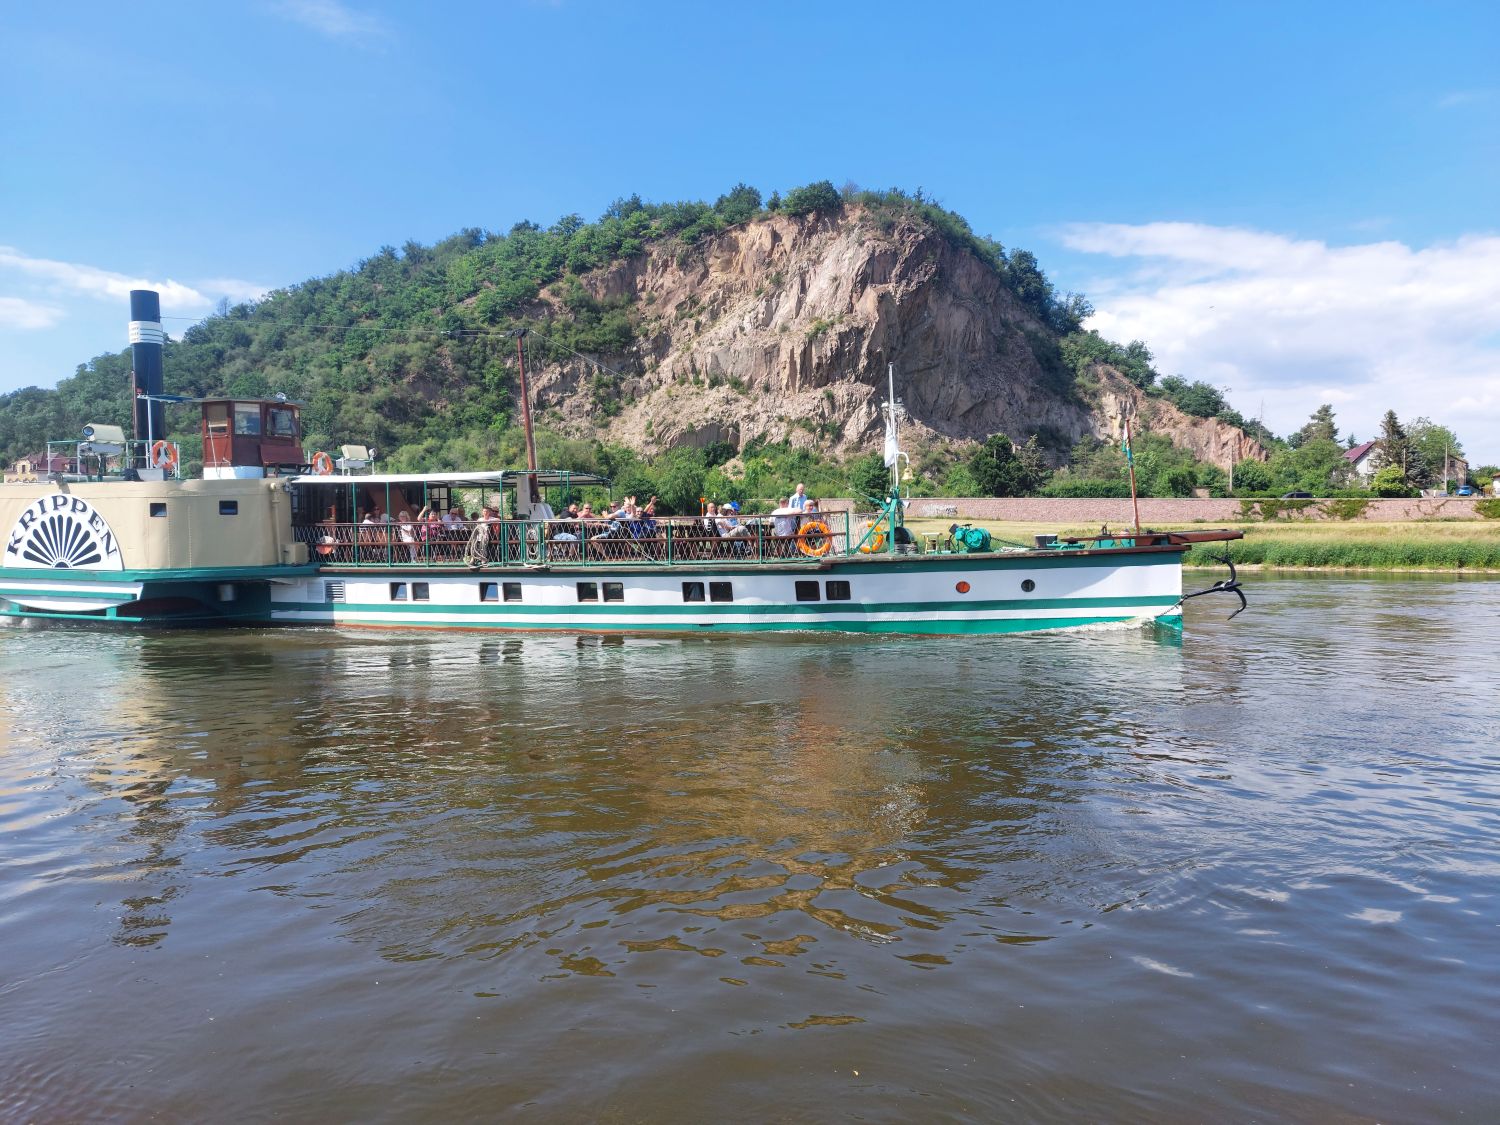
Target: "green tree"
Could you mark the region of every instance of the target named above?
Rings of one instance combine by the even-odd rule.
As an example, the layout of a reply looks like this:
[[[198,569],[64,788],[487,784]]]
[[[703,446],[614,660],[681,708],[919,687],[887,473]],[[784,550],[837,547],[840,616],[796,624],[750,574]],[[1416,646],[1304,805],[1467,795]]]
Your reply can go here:
[[[1158,384],[1164,396],[1185,413],[1199,417],[1210,418],[1218,415],[1228,407],[1220,390],[1207,383],[1199,381],[1189,383],[1178,376],[1167,376]]]
[[[781,204],[781,210],[788,215],[797,216],[816,212],[837,210],[841,205],[841,196],[829,180],[822,180],[789,191]]]
[[[1403,471],[1399,465],[1392,464],[1384,466],[1376,471],[1372,479],[1371,488],[1376,495],[1382,497],[1400,497],[1412,495],[1414,490],[1407,480]]]
[[[1216,465],[1206,464],[1198,467],[1196,483],[1197,487],[1208,489],[1210,496],[1221,497],[1227,493],[1227,478],[1225,472]]]
[[[750,219],[761,210],[762,198],[758,190],[743,183],[739,183],[727,193],[719,197],[714,204],[714,210],[720,214],[725,222],[732,225]]]
[[[1281,490],[1303,490],[1319,495],[1326,493],[1331,487],[1339,487],[1346,483],[1350,473],[1350,467],[1343,455],[1345,450],[1336,440],[1319,438],[1302,442],[1294,446],[1289,444],[1273,452],[1269,465],[1273,479],[1271,487]]]
[[[1406,488],[1421,488],[1430,477],[1430,469],[1393,410],[1388,410],[1381,420],[1380,436],[1377,440],[1377,467],[1382,468],[1390,467],[1399,470]]]
[[[1434,423],[1426,417],[1417,417],[1408,428],[1408,438],[1413,448],[1427,468],[1428,483],[1437,483],[1446,477],[1451,478],[1457,475],[1458,469],[1455,460],[1463,457],[1463,448],[1454,432],[1447,427]]]
[[[1322,404],[1313,413],[1309,421],[1298,431],[1303,443],[1319,440],[1337,442],[1338,435],[1334,412],[1331,404]]]
[[[1086,377],[1093,364],[1105,364],[1115,367],[1127,380],[1144,389],[1150,387],[1157,378],[1149,348],[1142,342],[1137,340],[1124,347],[1103,338],[1095,330],[1070,332],[1060,341],[1059,348],[1064,362],[1078,377]]]
[[[1271,488],[1272,479],[1270,470],[1264,462],[1252,459],[1247,459],[1235,463],[1233,474],[1234,492],[1241,493],[1264,492]]]
[[[855,459],[850,463],[848,475],[850,489],[855,497],[885,497],[890,491],[890,471],[880,454],[872,453]]]
[[[1043,475],[1037,463],[1038,459],[1034,436],[1025,446],[1019,448],[1004,434],[995,434],[990,437],[972,454],[967,463],[970,474],[983,496],[1010,497],[1029,495],[1041,486]]]

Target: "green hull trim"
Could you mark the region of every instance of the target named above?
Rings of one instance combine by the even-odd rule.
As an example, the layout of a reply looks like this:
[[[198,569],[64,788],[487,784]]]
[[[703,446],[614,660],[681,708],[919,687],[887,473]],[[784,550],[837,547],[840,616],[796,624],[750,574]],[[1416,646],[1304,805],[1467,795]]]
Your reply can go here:
[[[1131,616],[1061,616],[1053,618],[949,619],[930,621],[830,621],[808,620],[790,624],[778,621],[754,622],[706,622],[694,624],[678,621],[632,624],[615,628],[553,622],[526,623],[477,621],[467,624],[380,621],[350,616],[327,622],[304,622],[300,624],[395,629],[448,629],[521,632],[538,631],[566,633],[614,632],[625,633],[666,632],[682,633],[723,632],[801,632],[805,631],[880,634],[958,635],[981,634],[1007,634],[1064,629],[1103,624],[1119,624],[1143,619]]]
[[[28,598],[69,599],[94,601],[113,600],[123,604],[137,600],[137,596],[132,592],[93,592],[85,591],[51,590],[41,591],[10,586],[0,586],[0,598],[11,600]]]
[[[302,578],[318,574],[318,568],[314,563],[296,566],[207,567],[201,568],[116,570],[112,571],[68,569],[0,568],[0,584],[27,581],[98,583],[145,582],[206,582],[265,581]]]

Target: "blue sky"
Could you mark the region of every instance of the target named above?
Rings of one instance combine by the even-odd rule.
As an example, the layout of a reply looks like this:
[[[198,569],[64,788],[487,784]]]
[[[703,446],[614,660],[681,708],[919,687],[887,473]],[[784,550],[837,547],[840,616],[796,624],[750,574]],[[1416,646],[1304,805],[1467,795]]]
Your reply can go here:
[[[1087,292],[1106,336],[1146,338],[1164,371],[1225,385],[1238,408],[1283,432],[1332,399],[1344,428],[1368,438],[1386,407],[1452,425],[1475,459],[1500,459],[1500,4],[1151,4],[757,5],[496,2],[411,5],[379,0],[250,0],[222,5],[9,5],[0,11],[0,342],[0,389],[54,383],[87,357],[124,346],[124,289],[143,281],[163,287],[164,313],[182,316],[353,264],[383,245],[577,212],[593,218],[617,195],[710,199],[741,179],[770,192],[817,179],[923,189],[1007,245],[1032,248],[1059,287]]]

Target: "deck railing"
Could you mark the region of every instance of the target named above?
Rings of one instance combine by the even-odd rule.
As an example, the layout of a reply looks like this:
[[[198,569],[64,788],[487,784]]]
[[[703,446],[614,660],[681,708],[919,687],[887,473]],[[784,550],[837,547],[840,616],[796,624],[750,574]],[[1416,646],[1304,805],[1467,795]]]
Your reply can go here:
[[[717,561],[738,563],[807,562],[850,553],[871,546],[860,523],[851,541],[849,514],[841,512],[793,517],[746,517],[729,526],[705,519],[669,518],[628,520],[472,521],[450,527],[435,523],[342,523],[327,521],[293,528],[297,539],[307,544],[313,561],[326,566],[355,567],[468,566],[474,568],[536,565],[569,566],[626,565],[667,566]]]

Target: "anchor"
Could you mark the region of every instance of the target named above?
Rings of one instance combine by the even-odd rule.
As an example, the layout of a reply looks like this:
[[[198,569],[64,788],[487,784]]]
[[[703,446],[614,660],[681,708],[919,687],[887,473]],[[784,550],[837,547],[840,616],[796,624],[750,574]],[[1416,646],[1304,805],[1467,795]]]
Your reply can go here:
[[[1239,598],[1240,606],[1230,614],[1227,620],[1231,620],[1249,606],[1237,575],[1236,567],[1230,555],[1226,554],[1211,556],[1229,567],[1229,577],[1215,582],[1208,588],[1183,595],[1176,606],[1180,606],[1188,599],[1215,593],[1232,593]]]

